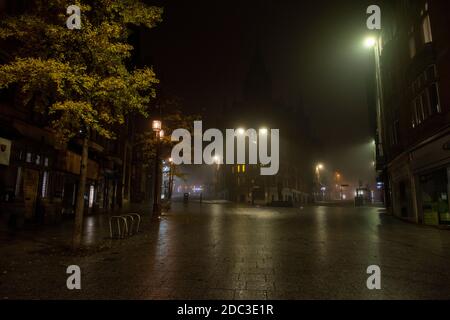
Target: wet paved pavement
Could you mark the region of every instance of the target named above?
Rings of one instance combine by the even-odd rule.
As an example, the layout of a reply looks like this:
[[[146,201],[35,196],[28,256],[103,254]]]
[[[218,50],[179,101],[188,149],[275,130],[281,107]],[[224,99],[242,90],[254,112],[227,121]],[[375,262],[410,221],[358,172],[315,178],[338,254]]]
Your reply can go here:
[[[68,227],[17,237],[2,237],[0,251],[0,298],[95,299],[450,299],[450,231],[408,224],[383,214],[381,208],[309,207],[302,209],[241,207],[233,205],[191,203],[188,207],[178,204],[156,224],[145,218],[141,233],[126,240],[107,240],[108,231],[105,219],[91,218],[86,221],[85,243],[95,245],[82,255],[74,256],[62,252],[59,245],[69,231]],[[69,291],[66,287],[66,267],[73,264],[81,266],[82,291]],[[369,291],[366,286],[368,265],[380,265],[382,290]]]

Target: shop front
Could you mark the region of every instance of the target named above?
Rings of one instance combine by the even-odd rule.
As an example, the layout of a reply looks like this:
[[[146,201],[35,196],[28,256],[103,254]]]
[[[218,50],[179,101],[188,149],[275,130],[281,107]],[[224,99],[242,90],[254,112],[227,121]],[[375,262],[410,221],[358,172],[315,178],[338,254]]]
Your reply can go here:
[[[450,143],[450,134],[446,134],[440,138],[435,140],[416,150],[412,154],[412,165],[418,185],[417,192],[417,203],[419,214],[420,222],[426,225],[439,226],[450,226],[449,198],[450,190],[450,151],[448,147]]]
[[[407,154],[403,154],[393,161],[388,168],[389,184],[391,186],[392,206],[393,215],[405,220],[412,222],[419,222],[417,211],[415,193],[416,185],[411,168],[410,158]]]
[[[423,223],[427,225],[450,225],[449,202],[448,191],[450,167],[444,167],[427,174],[420,175],[420,188],[419,201],[423,216]]]

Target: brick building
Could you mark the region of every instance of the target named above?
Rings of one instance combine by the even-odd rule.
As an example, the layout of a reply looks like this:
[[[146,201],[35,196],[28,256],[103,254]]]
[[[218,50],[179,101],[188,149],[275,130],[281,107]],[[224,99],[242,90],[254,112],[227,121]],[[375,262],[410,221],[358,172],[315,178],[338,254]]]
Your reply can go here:
[[[430,225],[450,225],[449,204],[450,150],[450,76],[450,3],[444,0],[412,1],[402,1],[387,1],[382,5],[383,23],[375,49],[377,65],[377,113],[378,117],[377,140],[377,168],[381,179],[385,182],[388,204],[393,214],[404,219],[418,223]]]

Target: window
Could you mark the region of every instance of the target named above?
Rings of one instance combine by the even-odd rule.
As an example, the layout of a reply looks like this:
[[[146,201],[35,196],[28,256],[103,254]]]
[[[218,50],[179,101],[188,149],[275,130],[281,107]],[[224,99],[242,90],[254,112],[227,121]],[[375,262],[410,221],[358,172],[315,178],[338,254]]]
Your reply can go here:
[[[420,124],[418,114],[417,103],[415,98],[412,103],[412,127],[414,128],[418,125]]]
[[[420,96],[421,104],[423,109],[422,111],[424,120],[428,118],[431,114],[430,115],[430,110],[428,96],[426,89],[424,92],[423,90]]]
[[[26,162],[30,163],[32,160],[32,154],[29,152],[27,152],[26,155]]]
[[[242,171],[244,174],[246,170],[246,166],[244,165],[242,165]]]
[[[411,123],[413,129],[435,114],[441,112],[441,105],[440,107],[438,80],[436,66],[432,65],[427,67],[425,71],[420,74],[412,84],[412,95],[413,97],[411,105],[412,120]]]
[[[428,91],[429,91],[430,105],[432,114],[433,113],[440,113],[441,111],[440,103],[439,98],[439,92],[438,85],[437,83],[433,83],[429,88]]]
[[[431,43],[433,39],[432,38],[431,24],[430,19],[428,13],[424,18],[422,22],[422,32],[424,44]]]

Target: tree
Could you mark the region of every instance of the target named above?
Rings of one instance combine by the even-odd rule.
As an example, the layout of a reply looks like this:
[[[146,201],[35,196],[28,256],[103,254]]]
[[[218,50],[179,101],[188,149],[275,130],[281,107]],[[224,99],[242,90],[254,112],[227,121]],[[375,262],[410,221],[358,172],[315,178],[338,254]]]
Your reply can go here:
[[[137,138],[137,142],[142,152],[143,162],[147,168],[155,166],[156,150],[161,149],[161,156],[166,159],[170,157],[171,148],[177,143],[171,141],[171,134],[175,129],[182,128],[193,131],[193,122],[200,119],[199,115],[188,115],[183,112],[182,103],[179,98],[174,98],[160,98],[156,106],[157,110],[162,121],[162,128],[165,133],[164,138],[160,140],[155,138],[157,137],[153,131],[148,131],[144,132]],[[177,166],[171,164],[171,177],[176,177],[182,180],[186,180],[187,178],[186,174]],[[173,182],[172,180],[169,187],[169,201],[172,194]]]
[[[51,128],[60,140],[66,142],[75,137],[82,138],[82,154],[80,178],[76,204],[73,249],[79,248],[81,241],[85,189],[90,138],[90,133],[96,131],[99,135],[111,139],[115,138],[113,128],[124,123],[128,114],[137,113],[147,116],[148,106],[156,94],[155,85],[159,82],[153,70],[147,67],[139,69],[128,70],[126,66],[134,47],[127,43],[131,25],[151,28],[161,21],[162,9],[158,7],[148,6],[137,0],[87,0],[83,1],[47,0],[35,0],[25,15],[5,17],[0,23],[0,39],[9,49],[12,59],[6,64],[0,66],[0,89],[14,85],[19,91],[22,102],[47,117]],[[67,18],[66,11],[69,6],[75,4],[81,8],[81,30],[70,30],[66,25]]]

